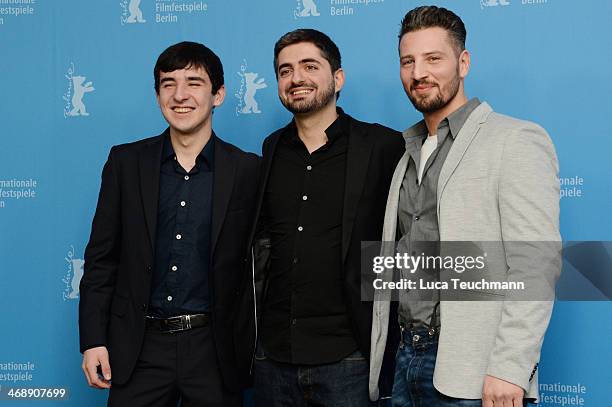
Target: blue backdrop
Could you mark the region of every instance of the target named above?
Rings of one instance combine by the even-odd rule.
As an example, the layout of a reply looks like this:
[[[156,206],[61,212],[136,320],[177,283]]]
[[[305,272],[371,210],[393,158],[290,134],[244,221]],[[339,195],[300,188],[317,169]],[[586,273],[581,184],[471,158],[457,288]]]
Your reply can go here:
[[[168,45],[184,40],[203,42],[215,51],[224,63],[228,95],[223,106],[216,110],[214,124],[217,134],[247,150],[258,152],[264,136],[287,122],[291,117],[278,102],[272,60],[273,43],[284,33],[298,27],[313,27],[328,33],[341,49],[347,80],[339,103],[350,115],[402,130],[421,118],[404,95],[399,78],[396,35],[404,12],[425,2],[404,0],[120,0],[88,2],[81,0],[0,0],[0,115],[3,124],[0,139],[0,324],[0,405],[44,405],[83,406],[104,405],[106,393],[88,388],[81,372],[77,328],[78,286],[103,164],[112,145],[159,134],[166,126],[155,102],[152,71],[156,58]],[[472,67],[466,84],[467,94],[488,101],[497,111],[539,123],[549,131],[559,154],[562,182],[562,234],[565,240],[612,240],[610,141],[612,46],[610,29],[612,2],[597,0],[451,0],[434,2],[461,15],[468,29],[467,47],[472,52]],[[612,377],[612,307],[610,302],[558,302],[545,340],[540,373],[543,406],[609,406]],[[67,388],[69,399],[37,401],[6,399],[9,388]]]

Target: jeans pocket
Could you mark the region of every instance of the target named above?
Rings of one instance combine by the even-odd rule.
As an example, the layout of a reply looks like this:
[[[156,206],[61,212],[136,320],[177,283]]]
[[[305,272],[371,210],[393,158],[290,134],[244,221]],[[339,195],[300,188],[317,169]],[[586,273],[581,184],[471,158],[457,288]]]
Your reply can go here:
[[[254,358],[257,361],[263,361],[267,360],[267,358],[264,352],[262,347],[259,342],[257,344],[255,353]]]
[[[347,361],[365,361],[366,359],[359,350],[357,350],[342,360]]]

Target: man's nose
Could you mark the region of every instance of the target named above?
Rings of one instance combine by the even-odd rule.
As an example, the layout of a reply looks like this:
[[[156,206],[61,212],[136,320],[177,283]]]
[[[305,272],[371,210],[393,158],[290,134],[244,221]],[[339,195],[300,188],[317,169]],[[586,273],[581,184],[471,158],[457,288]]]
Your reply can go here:
[[[305,80],[305,76],[302,70],[301,69],[297,69],[293,71],[293,73],[292,78],[291,78],[294,85],[299,85],[303,84]]]
[[[413,64],[413,79],[419,81],[423,80],[428,77],[428,73],[427,68],[424,62],[420,61],[415,61]]]
[[[177,101],[183,101],[189,98],[188,86],[185,84],[180,84],[180,83],[176,85],[174,95],[173,93],[173,98]]]

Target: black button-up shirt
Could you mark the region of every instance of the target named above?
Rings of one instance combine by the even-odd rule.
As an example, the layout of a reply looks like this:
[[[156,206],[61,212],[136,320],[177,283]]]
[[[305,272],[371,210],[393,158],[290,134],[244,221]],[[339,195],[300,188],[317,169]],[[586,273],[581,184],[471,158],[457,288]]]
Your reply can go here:
[[[342,221],[349,125],[347,116],[338,108],[339,118],[325,131],[329,142],[310,154],[299,137],[293,122],[282,135],[276,148],[265,193],[263,213],[265,223],[271,238],[271,260],[268,279],[268,287],[263,307],[262,328],[262,345],[268,357],[281,362],[300,364],[320,364],[339,361],[358,348],[351,332],[343,291],[341,247],[342,237]]]
[[[155,255],[149,316],[162,317],[208,312],[210,304],[209,291],[209,280],[212,209],[214,150],[214,133],[196,159],[195,166],[187,173],[177,160],[169,135],[164,141],[160,174],[158,213],[156,239]]]

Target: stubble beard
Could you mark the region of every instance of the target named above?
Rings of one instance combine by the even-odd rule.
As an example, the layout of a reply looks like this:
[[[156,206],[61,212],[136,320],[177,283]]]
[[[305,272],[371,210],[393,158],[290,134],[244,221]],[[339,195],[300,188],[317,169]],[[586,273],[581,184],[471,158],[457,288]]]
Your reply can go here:
[[[292,102],[286,101],[281,98],[281,102],[287,110],[294,114],[302,114],[315,112],[321,110],[330,103],[335,96],[335,85],[333,80],[324,91],[311,100],[301,100]],[[315,92],[319,87],[313,87]]]
[[[412,83],[412,89],[407,94],[415,109],[422,113],[432,113],[445,107],[457,94],[459,90],[460,82],[459,72],[453,78],[448,84],[441,88],[437,84],[433,84],[438,88],[438,93],[434,96],[420,98],[413,95],[412,91],[415,87],[417,83]]]

